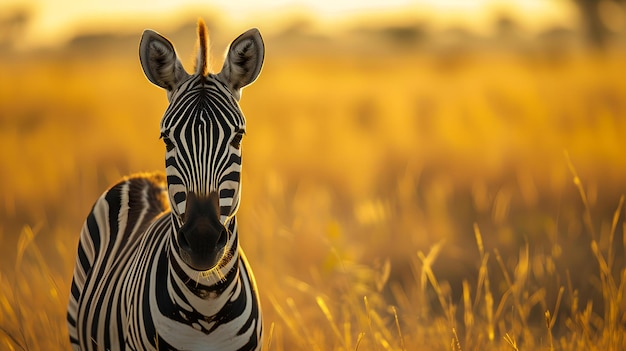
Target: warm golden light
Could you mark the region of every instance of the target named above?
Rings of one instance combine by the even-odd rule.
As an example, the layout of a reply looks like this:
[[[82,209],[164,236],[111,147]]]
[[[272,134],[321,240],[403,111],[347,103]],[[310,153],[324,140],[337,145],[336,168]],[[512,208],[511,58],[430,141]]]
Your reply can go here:
[[[219,0],[210,2],[194,0],[171,1],[167,0],[141,1],[107,0],[86,1],[74,0],[47,0],[43,1],[13,0],[0,5],[0,10],[26,8],[33,12],[32,22],[18,45],[21,49],[36,46],[55,46],[65,42],[78,32],[107,32],[136,30],[142,26],[157,23],[163,28],[175,26],[195,15],[200,16],[207,13],[220,13],[225,25],[265,25],[269,27],[282,23],[292,15],[307,16],[321,23],[319,27],[331,31],[343,25],[357,21],[392,21],[396,18],[423,21],[435,28],[443,28],[451,26],[462,26],[487,35],[491,29],[490,23],[493,16],[502,13],[510,13],[521,21],[527,30],[535,31],[556,24],[570,26],[575,22],[576,15],[574,5],[565,1],[527,0],[504,1],[500,0],[477,0],[473,1],[451,0],[351,0],[347,1],[319,0],[277,0],[265,1],[245,0],[241,1]]]
[[[138,60],[138,44],[143,28],[152,28],[172,40],[187,71],[192,71],[197,18],[203,17],[209,27],[213,71],[219,71],[227,43],[251,26],[259,27],[265,42],[265,62],[259,79],[244,89],[240,103],[247,122],[243,142],[242,200],[238,215],[241,244],[254,269],[264,310],[265,350],[591,350],[626,350],[626,222],[625,218],[626,172],[626,5],[618,0],[302,0],[296,1],[172,0],[0,0],[0,350],[68,350],[66,307],[80,229],[94,201],[123,175],[164,169],[164,146],[158,124],[168,104],[166,93],[146,80]]]

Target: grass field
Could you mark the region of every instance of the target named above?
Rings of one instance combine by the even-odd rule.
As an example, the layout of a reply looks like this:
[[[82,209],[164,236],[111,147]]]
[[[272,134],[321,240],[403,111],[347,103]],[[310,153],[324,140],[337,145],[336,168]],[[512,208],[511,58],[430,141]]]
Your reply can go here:
[[[626,211],[623,203],[626,192],[626,104],[625,53],[615,51],[600,55],[579,52],[552,57],[472,51],[456,55],[419,51],[372,50],[360,53],[319,51],[285,54],[285,49],[273,49],[270,40],[263,75],[243,93],[242,108],[249,121],[244,145],[243,201],[239,213],[241,241],[257,277],[264,312],[267,350],[622,350],[626,348]],[[166,106],[165,94],[149,84],[142,74],[135,51],[120,53],[97,52],[88,54],[10,55],[0,58],[0,180],[0,350],[52,350],[68,348],[65,311],[78,233],[94,199],[117,179],[129,173],[163,169],[163,146],[159,140],[158,122]]]

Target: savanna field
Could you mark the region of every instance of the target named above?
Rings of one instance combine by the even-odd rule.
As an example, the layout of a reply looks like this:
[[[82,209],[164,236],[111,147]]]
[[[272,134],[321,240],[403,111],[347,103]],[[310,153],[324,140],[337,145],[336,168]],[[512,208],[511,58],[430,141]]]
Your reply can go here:
[[[266,37],[266,63],[258,81],[244,90],[241,105],[248,122],[243,144],[243,195],[239,213],[240,239],[256,276],[263,306],[266,350],[626,350],[626,205],[626,51],[613,48],[601,53],[579,49],[556,51],[546,48],[409,47],[399,42],[305,39],[287,35]],[[65,313],[80,228],[95,199],[120,177],[137,172],[164,169],[164,147],[159,138],[159,121],[167,105],[166,95],[143,77],[137,54],[139,34],[119,45],[111,38],[76,41],[71,46],[46,52],[2,53],[0,63],[0,350],[68,350]],[[171,37],[191,71],[194,32],[191,28]],[[214,69],[219,70],[228,32],[213,43]]]

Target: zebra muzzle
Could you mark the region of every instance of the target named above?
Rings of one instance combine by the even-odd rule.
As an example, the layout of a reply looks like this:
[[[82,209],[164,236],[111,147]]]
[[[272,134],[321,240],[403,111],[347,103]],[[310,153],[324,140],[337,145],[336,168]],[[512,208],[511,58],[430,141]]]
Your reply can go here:
[[[224,252],[224,249],[228,240],[228,231],[220,221],[219,211],[219,195],[213,191],[208,197],[200,196],[193,193],[188,193],[186,199],[186,205],[185,212],[183,216],[183,224],[177,234],[177,240],[181,257],[185,263],[195,270],[202,271],[209,270],[215,267],[219,262]]]

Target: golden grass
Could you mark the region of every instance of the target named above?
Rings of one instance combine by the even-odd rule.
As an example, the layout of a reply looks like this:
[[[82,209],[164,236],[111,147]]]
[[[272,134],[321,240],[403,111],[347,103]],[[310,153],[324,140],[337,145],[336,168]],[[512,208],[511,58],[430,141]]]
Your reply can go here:
[[[623,54],[567,56],[558,61],[481,53],[450,61],[424,53],[357,55],[344,54],[282,55],[268,47],[267,63],[259,81],[243,92],[242,107],[248,118],[248,134],[244,143],[243,202],[239,213],[242,243],[258,280],[265,316],[267,350],[620,350],[626,348],[625,192],[626,81],[622,77]],[[86,213],[99,194],[122,174],[162,168],[163,147],[158,140],[158,121],[166,105],[165,95],[145,81],[133,52],[127,56],[32,58],[4,58],[0,95],[0,176],[2,180],[0,240],[0,348],[9,350],[66,349],[65,309],[78,234]]]

